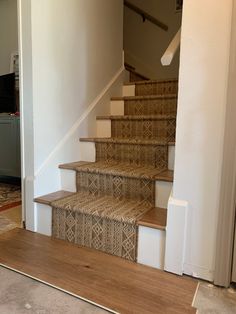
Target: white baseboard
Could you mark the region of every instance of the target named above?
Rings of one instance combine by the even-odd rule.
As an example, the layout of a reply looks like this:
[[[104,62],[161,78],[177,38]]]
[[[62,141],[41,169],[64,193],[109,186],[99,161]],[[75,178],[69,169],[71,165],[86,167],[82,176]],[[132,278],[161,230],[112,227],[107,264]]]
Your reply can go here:
[[[185,201],[175,199],[171,196],[168,203],[167,219],[166,236],[165,259],[165,264],[164,268],[166,271],[181,275],[183,274],[184,267],[185,249],[186,235],[187,217],[188,203]]]
[[[214,278],[214,271],[206,268],[191,264],[185,263],[184,262],[183,269],[183,273],[190,276],[201,279],[206,280],[212,282],[213,282]]]

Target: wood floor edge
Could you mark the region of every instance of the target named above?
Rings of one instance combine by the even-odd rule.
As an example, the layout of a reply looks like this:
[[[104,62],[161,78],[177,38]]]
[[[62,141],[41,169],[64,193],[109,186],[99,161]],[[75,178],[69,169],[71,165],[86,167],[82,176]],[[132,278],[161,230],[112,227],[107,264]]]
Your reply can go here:
[[[96,303],[83,297],[68,291],[64,289],[49,283],[38,278],[30,275],[19,270],[15,268],[13,268],[2,263],[0,263],[0,267],[2,267],[15,272],[24,276],[32,279],[48,286],[63,292],[67,294],[77,298],[88,303],[98,307],[107,311],[111,313],[118,314],[120,313],[113,310]]]
[[[191,306],[195,309],[195,308],[194,304],[197,296],[198,291],[200,286],[200,282],[198,282],[195,293],[193,299]]]

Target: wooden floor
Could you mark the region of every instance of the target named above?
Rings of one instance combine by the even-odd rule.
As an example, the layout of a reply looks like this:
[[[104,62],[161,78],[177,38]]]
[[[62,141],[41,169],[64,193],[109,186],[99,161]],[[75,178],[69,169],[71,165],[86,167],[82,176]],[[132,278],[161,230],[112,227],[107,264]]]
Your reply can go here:
[[[131,313],[135,314],[158,313],[165,313],[169,314],[176,313],[196,313],[195,309],[191,307],[197,284],[195,280],[180,277],[131,262],[93,250],[85,248],[79,248],[72,244],[34,233],[21,229],[15,229],[0,235],[0,263],[4,265],[74,294],[119,313]]]

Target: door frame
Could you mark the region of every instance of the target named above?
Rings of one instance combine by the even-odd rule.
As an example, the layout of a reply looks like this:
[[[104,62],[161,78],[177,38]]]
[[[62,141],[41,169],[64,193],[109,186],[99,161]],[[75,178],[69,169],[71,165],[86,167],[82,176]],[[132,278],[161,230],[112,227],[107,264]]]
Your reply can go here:
[[[34,198],[34,131],[33,124],[34,120],[33,109],[33,100],[32,57],[32,39],[31,32],[32,28],[31,21],[31,0],[17,0],[18,33],[19,68],[20,108],[20,128],[21,150],[21,174],[22,196],[22,217],[25,222],[25,225],[28,230],[35,231],[35,214],[33,198]]]
[[[236,108],[235,104],[236,94],[235,84],[236,80],[236,0],[233,0],[231,39],[230,48],[229,69],[227,93],[227,99],[225,115],[225,126],[223,156],[221,180],[221,185],[219,197],[219,211],[217,233],[216,258],[214,280],[214,284],[221,286],[228,287],[231,281],[234,243],[235,221],[236,195],[236,123],[235,125]]]

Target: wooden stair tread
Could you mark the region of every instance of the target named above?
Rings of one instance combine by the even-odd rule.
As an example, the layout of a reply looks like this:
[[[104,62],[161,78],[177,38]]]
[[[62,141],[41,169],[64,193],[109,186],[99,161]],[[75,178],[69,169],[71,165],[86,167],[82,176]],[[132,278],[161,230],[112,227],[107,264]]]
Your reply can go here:
[[[166,169],[168,170],[165,170],[159,173],[156,180],[169,182],[173,182],[174,171],[172,170]]]
[[[74,171],[86,172],[106,174],[115,175],[126,177],[135,178],[144,178],[155,181],[160,181],[173,182],[173,170],[164,170],[146,166],[136,166],[131,164],[119,162],[95,162],[77,161],[79,162],[67,163],[59,165],[59,169],[75,170]],[[123,167],[123,169],[119,169]]]
[[[161,115],[116,115],[118,116],[113,115],[97,116],[97,120],[163,120],[176,119],[176,115],[174,114],[165,114]]]
[[[174,78],[169,78],[171,79],[155,80],[146,80],[140,81],[126,82],[122,85],[125,85],[123,86],[134,85],[148,84],[161,83],[174,82],[178,82],[178,79]]]
[[[54,201],[64,198],[68,196],[70,196],[74,194],[75,193],[63,190],[62,190],[55,192],[45,195],[38,197],[34,199],[34,202],[42,204],[49,205]]]
[[[146,166],[139,166],[130,164],[123,162],[116,162],[118,161],[110,162],[99,161],[97,162],[86,162],[78,163],[74,170],[81,172],[87,172],[104,174],[111,175],[115,175],[124,177],[137,178],[141,178],[156,181],[156,180],[172,182],[173,180],[173,171],[168,170],[164,170],[152,167]]]
[[[136,138],[131,138],[125,139],[127,138],[120,138],[110,137],[108,138],[80,138],[81,143],[82,142],[86,142],[105,143],[114,143],[123,144],[127,144],[150,145],[161,145],[166,146],[164,145],[173,146],[175,145],[175,142],[167,142],[166,140],[154,139]]]
[[[151,204],[148,204],[144,201],[140,201],[135,199],[119,198],[109,195],[95,195],[87,191],[83,191],[81,190],[68,197],[54,201],[51,204],[52,207],[59,208],[63,210],[67,210],[69,208],[71,212],[74,212],[87,215],[91,215],[100,219],[107,219],[110,221],[114,220],[114,221],[123,223],[134,224],[136,225],[138,220],[148,211],[153,207]]]
[[[115,97],[111,97],[112,102],[113,101],[128,100],[141,100],[158,99],[169,99],[176,98],[177,100],[177,94],[156,94],[158,95],[153,95],[135,96],[127,96]]]
[[[75,170],[77,167],[88,163],[89,162],[83,161],[76,161],[78,162],[73,162],[61,164],[59,166],[60,169],[73,170]]]
[[[157,229],[165,230],[166,226],[167,216],[167,210],[168,209],[155,207],[148,211],[142,218],[137,221],[138,225],[144,226]]]

